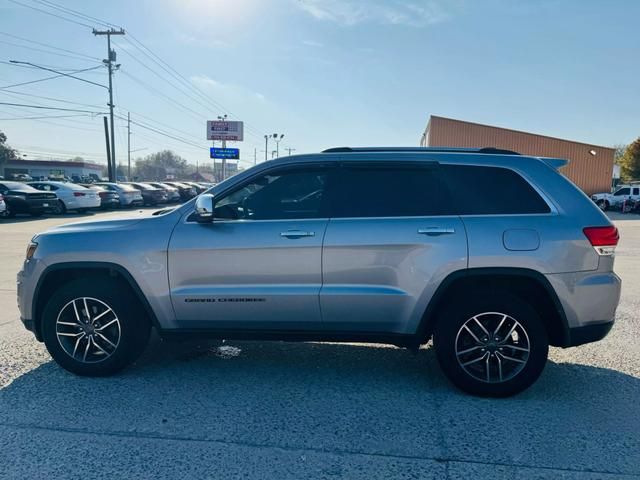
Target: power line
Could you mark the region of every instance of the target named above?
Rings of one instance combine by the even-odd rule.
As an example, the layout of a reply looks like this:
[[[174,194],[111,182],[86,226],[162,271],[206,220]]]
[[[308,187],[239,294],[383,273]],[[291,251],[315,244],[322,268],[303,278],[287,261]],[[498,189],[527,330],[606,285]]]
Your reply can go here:
[[[65,99],[61,99],[53,97],[33,94],[22,92],[15,91],[11,90],[5,90],[6,86],[1,93],[8,93],[16,95],[20,95],[30,97],[43,99],[57,102],[65,104],[84,106],[88,107],[97,108],[102,108],[102,105],[80,103]]]
[[[0,118],[0,121],[25,120],[30,120],[51,119],[62,118],[83,117],[89,114],[75,114],[73,115],[65,115],[43,116],[30,116],[20,117]]]
[[[27,85],[61,77],[66,76],[80,80],[89,83],[93,83],[97,85],[102,86],[102,85],[83,79],[61,72],[57,72],[59,73],[56,75],[34,80],[0,87],[0,90],[4,90],[10,88]],[[71,73],[80,73],[102,68],[102,66],[97,66],[89,68],[78,70],[72,70]],[[24,65],[14,63],[10,62],[1,62],[8,64],[16,66],[23,67]],[[55,72],[55,70],[49,69],[44,67],[40,69]]]
[[[43,109],[74,112],[89,113],[97,115],[103,115],[105,112],[97,112],[85,110],[71,109],[65,108],[44,106],[38,105],[22,104],[16,103],[0,102],[0,105],[15,106],[19,107]]]
[[[46,6],[60,12],[71,15],[84,20],[96,22],[104,26],[109,27],[122,28],[118,25],[112,24],[99,19],[95,17],[90,16],[76,10],[55,3],[47,0],[32,0],[44,6]]]
[[[80,22],[67,18],[61,16],[36,7],[31,5],[29,5],[19,2],[16,0],[8,0],[11,2],[18,5],[49,15],[66,21],[72,23],[89,28],[92,28],[92,26],[85,23]]]
[[[86,60],[100,61],[100,59],[59,47],[50,46],[44,43],[9,34],[1,31],[0,34],[23,41],[43,46],[49,49],[47,50],[26,45],[22,45],[15,43],[2,40],[0,42],[9,45],[30,50],[41,52],[53,55],[77,59]],[[49,50],[59,50],[68,53],[66,54],[54,52]]]

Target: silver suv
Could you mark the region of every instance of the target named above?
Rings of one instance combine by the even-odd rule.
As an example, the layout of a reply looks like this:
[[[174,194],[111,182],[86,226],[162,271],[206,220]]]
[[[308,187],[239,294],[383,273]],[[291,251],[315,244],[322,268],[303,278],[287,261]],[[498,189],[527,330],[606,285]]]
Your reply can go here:
[[[188,334],[225,339],[374,342],[415,349],[432,339],[437,357],[446,376],[464,391],[487,396],[509,396],[529,387],[543,371],[550,346],[571,347],[603,338],[612,326],[622,284],[612,270],[618,231],[592,201],[557,171],[564,160],[529,157],[494,149],[473,150],[420,148],[334,148],[315,155],[293,156],[263,163],[239,174],[178,208],[158,211],[154,216],[71,224],[54,228],[34,237],[18,279],[18,299],[22,320],[61,366],[79,375],[109,375],[132,363],[146,347],[152,325],[163,338]]]

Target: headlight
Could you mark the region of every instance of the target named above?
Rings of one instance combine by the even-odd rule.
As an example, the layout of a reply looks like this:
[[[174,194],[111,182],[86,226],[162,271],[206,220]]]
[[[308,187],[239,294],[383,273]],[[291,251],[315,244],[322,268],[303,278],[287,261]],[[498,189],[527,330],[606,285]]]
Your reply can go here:
[[[31,241],[28,246],[26,252],[26,260],[28,261],[32,258],[35,253],[38,246],[38,242]]]

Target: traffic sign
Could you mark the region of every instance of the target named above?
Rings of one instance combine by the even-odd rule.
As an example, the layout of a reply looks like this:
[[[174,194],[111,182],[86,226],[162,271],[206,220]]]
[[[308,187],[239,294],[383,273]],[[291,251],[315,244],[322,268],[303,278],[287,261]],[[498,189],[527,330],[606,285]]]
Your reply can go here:
[[[210,158],[217,159],[239,159],[239,149],[235,148],[224,148],[210,147]]]
[[[207,121],[207,140],[243,141],[243,121]]]

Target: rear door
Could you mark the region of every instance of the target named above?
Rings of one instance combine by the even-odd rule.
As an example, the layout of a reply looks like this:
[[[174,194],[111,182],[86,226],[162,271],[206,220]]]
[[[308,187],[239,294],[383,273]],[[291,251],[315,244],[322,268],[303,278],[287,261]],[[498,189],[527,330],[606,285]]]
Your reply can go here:
[[[465,268],[467,263],[467,247],[464,227],[459,217],[453,214],[450,196],[439,176],[437,163],[417,162],[398,162],[346,162],[341,167],[331,207],[331,218],[327,227],[323,249],[323,284],[320,294],[320,303],[325,329],[336,331],[414,333],[431,297],[442,280],[453,271]]]

